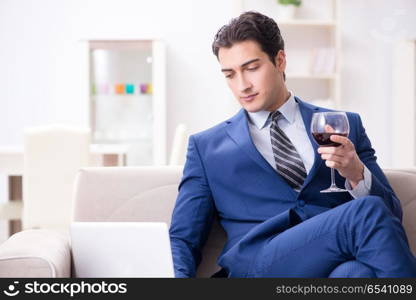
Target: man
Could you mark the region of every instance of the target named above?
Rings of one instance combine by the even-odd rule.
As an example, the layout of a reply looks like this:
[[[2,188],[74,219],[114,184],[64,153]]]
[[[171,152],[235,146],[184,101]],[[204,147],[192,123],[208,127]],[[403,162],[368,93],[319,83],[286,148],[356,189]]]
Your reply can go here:
[[[347,113],[350,125],[349,137],[331,136],[331,141],[341,143],[340,147],[317,147],[310,133],[311,114],[330,110],[305,103],[287,90],[285,83],[286,60],[283,41],[277,24],[268,17],[256,12],[246,12],[219,30],[213,43],[213,49],[229,87],[243,108],[234,117],[214,127],[190,137],[186,162],[172,219],[170,234],[176,277],[193,277],[201,257],[201,252],[215,214],[227,234],[227,242],[218,260],[224,274],[230,277],[328,277],[337,267],[343,269],[340,276],[395,277],[416,276],[416,261],[410,251],[401,222],[402,212],[400,203],[379,166],[359,116],[354,113]],[[348,192],[323,194],[319,192],[330,184],[330,166],[337,170],[337,185],[344,184]]]

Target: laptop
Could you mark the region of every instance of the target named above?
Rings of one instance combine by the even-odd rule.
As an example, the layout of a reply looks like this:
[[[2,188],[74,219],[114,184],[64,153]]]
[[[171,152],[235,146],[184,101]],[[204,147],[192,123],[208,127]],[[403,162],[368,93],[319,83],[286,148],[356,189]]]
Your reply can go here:
[[[71,243],[75,277],[91,278],[110,277],[142,277],[149,278],[158,277],[169,278],[174,277],[174,271],[168,229],[166,223],[152,222],[73,222],[71,225]]]

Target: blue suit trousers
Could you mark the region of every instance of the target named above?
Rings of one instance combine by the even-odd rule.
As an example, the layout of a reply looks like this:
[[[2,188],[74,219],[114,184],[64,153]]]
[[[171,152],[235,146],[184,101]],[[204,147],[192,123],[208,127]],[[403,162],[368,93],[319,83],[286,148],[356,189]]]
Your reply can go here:
[[[416,277],[416,260],[410,251],[405,233],[400,221],[386,206],[382,198],[377,196],[368,196],[353,200],[303,221],[268,240],[257,254],[248,277]]]

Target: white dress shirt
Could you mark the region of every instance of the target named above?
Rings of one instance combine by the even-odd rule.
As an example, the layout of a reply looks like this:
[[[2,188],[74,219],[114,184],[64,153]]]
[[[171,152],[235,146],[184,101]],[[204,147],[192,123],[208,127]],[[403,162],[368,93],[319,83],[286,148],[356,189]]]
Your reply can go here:
[[[278,109],[284,117],[278,120],[278,125],[291,141],[298,153],[304,164],[308,175],[314,163],[315,153],[308,135],[300,112],[298,103],[295,100],[292,92],[290,92],[290,98]],[[248,112],[249,126],[250,135],[257,149],[269,164],[276,170],[276,164],[274,158],[270,136],[270,131],[271,119],[269,111],[259,111],[257,112]],[[368,196],[371,188],[371,173],[364,165],[364,179],[359,182],[353,190],[347,179],[345,182],[345,187],[354,198]],[[329,180],[328,186],[331,184]]]

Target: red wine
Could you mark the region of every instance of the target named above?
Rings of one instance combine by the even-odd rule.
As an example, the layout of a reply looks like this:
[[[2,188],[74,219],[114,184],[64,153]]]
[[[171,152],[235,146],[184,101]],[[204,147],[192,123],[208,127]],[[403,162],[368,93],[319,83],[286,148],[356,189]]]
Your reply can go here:
[[[327,147],[332,146],[339,147],[341,144],[331,141],[330,138],[333,135],[338,135],[346,137],[348,136],[348,133],[312,133],[314,138],[319,145]]]

